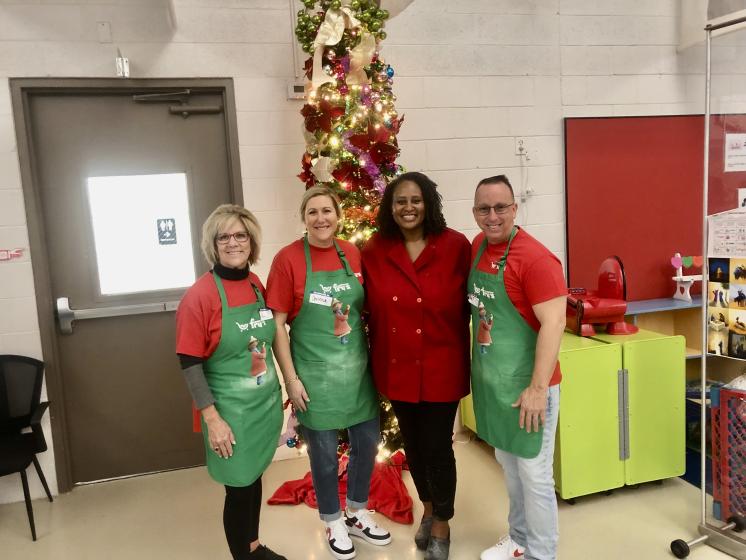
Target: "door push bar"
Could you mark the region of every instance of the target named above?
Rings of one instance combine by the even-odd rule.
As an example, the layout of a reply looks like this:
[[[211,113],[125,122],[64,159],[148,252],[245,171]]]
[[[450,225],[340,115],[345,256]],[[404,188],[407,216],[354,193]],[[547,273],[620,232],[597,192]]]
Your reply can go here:
[[[60,329],[63,334],[73,334],[73,322],[79,320],[103,318],[134,315],[176,311],[179,301],[173,301],[130,305],[76,310],[70,308],[68,297],[61,297],[56,299],[56,307],[58,322]]]

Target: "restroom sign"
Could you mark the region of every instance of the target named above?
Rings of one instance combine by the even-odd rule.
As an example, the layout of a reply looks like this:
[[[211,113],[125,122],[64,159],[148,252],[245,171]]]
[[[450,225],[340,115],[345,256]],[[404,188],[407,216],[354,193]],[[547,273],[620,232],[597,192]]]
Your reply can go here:
[[[157,221],[157,226],[158,240],[160,245],[173,245],[177,243],[175,220],[172,218],[159,218]]]

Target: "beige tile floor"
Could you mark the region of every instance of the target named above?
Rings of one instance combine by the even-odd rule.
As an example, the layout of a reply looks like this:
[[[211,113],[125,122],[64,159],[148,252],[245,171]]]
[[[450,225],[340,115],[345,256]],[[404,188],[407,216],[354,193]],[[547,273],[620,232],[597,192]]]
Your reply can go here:
[[[197,468],[82,487],[57,498],[53,504],[38,499],[34,504],[39,541],[31,542],[23,503],[0,506],[0,560],[19,560],[230,559],[222,534],[221,515],[223,488],[210,480],[204,469]],[[575,505],[560,504],[561,543],[559,557],[563,560],[597,559],[614,560],[674,558],[668,551],[668,544],[674,538],[689,538],[697,532],[699,490],[676,478],[660,485],[644,485],[637,489],[619,489],[610,496],[600,495],[579,499]],[[452,523],[452,560],[477,560],[482,549],[492,544],[507,528],[507,504],[501,471],[488,447],[480,442],[456,443],[459,478],[455,518]],[[332,559],[326,550],[322,530],[316,511],[304,506],[263,506],[261,540],[293,560]],[[378,519],[390,529],[394,540],[388,547],[375,547],[364,542],[357,545],[359,560],[411,560],[423,558],[412,542],[414,528]],[[283,481],[302,477],[308,468],[306,457],[273,463],[264,476],[265,500]],[[705,545],[692,552],[692,560],[714,560],[731,558]],[[405,472],[405,482],[414,496],[411,478]],[[422,510],[415,508],[416,519]]]

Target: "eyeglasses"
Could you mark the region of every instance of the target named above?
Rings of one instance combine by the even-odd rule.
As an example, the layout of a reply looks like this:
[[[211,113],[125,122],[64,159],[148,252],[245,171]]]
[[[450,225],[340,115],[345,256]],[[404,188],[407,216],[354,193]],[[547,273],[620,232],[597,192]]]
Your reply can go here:
[[[482,205],[475,207],[477,214],[481,216],[488,216],[493,209],[496,215],[502,215],[506,213],[513,207],[514,207],[515,203],[511,203],[509,204],[499,204],[492,206]]]
[[[247,242],[250,238],[249,232],[235,232],[237,233],[229,234],[225,233],[217,235],[215,239],[218,244],[223,245],[228,244],[232,237],[237,243],[243,243]]]

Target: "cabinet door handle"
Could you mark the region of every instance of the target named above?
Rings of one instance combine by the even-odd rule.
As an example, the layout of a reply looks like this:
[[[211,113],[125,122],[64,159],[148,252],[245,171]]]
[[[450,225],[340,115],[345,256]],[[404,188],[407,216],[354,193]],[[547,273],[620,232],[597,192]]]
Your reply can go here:
[[[624,371],[624,458],[628,460],[631,454],[629,447],[629,372],[626,368]]]
[[[621,368],[618,372],[618,396],[619,440],[619,456],[620,460],[627,460],[630,456],[629,416],[629,379],[628,370]]]
[[[620,460],[625,460],[625,426],[624,413],[625,409],[624,396],[624,378],[623,371],[621,368],[617,373],[618,393],[617,391],[618,401],[618,435],[619,457]]]

